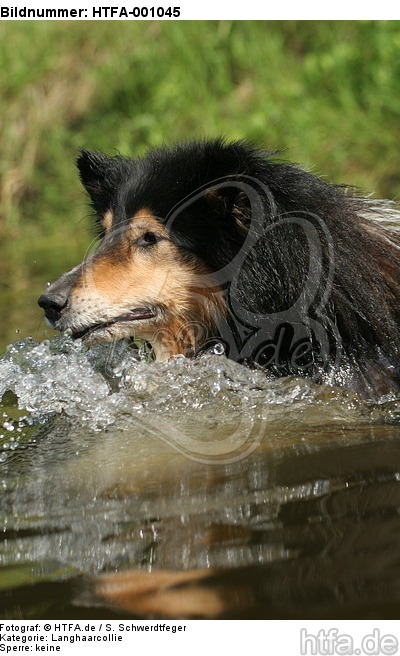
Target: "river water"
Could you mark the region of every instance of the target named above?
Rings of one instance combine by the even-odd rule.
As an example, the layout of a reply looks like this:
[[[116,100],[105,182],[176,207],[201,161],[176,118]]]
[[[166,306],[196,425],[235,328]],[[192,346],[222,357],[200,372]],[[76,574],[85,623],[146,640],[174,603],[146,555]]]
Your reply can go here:
[[[323,617],[338,618],[398,617],[400,606],[400,402],[393,398],[370,404],[343,390],[292,378],[271,381],[262,373],[228,361],[223,354],[209,353],[191,361],[181,357],[166,363],[148,362],[148,356],[124,342],[87,348],[60,335],[47,340],[22,339],[9,346],[0,360],[0,528],[0,616],[11,618],[190,617],[267,618]]]

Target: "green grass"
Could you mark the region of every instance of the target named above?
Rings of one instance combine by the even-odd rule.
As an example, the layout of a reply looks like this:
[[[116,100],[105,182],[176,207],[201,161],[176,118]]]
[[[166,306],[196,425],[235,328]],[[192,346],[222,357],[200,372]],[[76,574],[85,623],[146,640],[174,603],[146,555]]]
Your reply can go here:
[[[384,196],[400,197],[400,162],[397,155],[400,118],[400,22],[392,22],[90,22],[5,22],[0,25],[1,196],[0,225],[6,235],[31,226],[44,233],[58,229],[60,222],[72,224],[86,212],[74,168],[74,159],[80,146],[136,155],[150,146],[199,136],[225,134],[230,138],[245,137],[271,148],[288,148],[286,156],[336,181],[353,183]]]
[[[335,182],[349,183],[388,198],[400,198],[400,160],[398,153],[400,122],[400,22],[107,22],[53,22],[7,21],[0,23],[0,346],[28,333],[43,337],[43,322],[35,301],[45,284],[82,258],[88,242],[88,207],[76,173],[74,161],[80,146],[134,156],[155,145],[197,137],[225,135],[229,138],[247,138],[271,149],[287,149],[286,156]]]

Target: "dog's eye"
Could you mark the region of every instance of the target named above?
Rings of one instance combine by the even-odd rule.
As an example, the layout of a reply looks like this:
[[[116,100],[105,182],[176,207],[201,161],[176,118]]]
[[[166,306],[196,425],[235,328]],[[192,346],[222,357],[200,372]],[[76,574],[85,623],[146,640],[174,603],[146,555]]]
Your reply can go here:
[[[158,236],[151,232],[147,232],[139,238],[137,242],[139,246],[144,247],[149,247],[155,245],[160,239]]]

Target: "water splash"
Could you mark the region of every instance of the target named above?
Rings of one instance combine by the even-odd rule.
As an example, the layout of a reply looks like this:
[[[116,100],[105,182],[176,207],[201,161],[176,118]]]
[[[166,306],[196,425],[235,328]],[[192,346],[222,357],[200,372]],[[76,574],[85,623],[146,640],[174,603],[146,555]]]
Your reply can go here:
[[[148,356],[124,342],[113,345],[97,345],[87,350],[69,338],[59,337],[42,343],[26,340],[11,345],[0,361],[0,444],[1,478],[0,524],[4,538],[0,546],[0,567],[24,563],[44,563],[47,569],[55,559],[66,566],[89,572],[149,562],[149,549],[157,548],[158,559],[165,567],[234,566],[287,558],[285,544],[269,540],[261,543],[228,537],[209,549],[198,536],[210,534],[210,527],[243,527],[247,530],[274,527],[282,504],[326,496],[330,490],[347,487],[347,458],[342,480],[335,470],[332,480],[318,470],[316,479],[312,469],[282,485],[275,477],[276,465],[287,448],[291,458],[302,455],[298,465],[303,472],[303,456],[338,438],[346,445],[346,430],[351,446],[364,437],[359,425],[365,425],[368,438],[369,425],[389,421],[398,423],[399,412],[396,403],[368,404],[346,391],[294,378],[271,380],[262,371],[251,370],[212,352],[195,359],[176,358],[167,363],[148,362]],[[160,539],[146,533],[147,525],[160,525]],[[211,462],[217,467],[202,466]]]
[[[0,361],[0,395],[3,399],[3,418],[0,436],[4,452],[14,450],[18,444],[20,435],[25,435],[27,427],[43,425],[57,416],[93,431],[101,431],[113,425],[122,430],[140,420],[150,430],[179,449],[200,450],[201,457],[220,456],[238,448],[239,439],[241,454],[250,433],[253,446],[266,427],[260,424],[289,425],[325,426],[330,423],[349,425],[363,421],[398,421],[399,407],[397,402],[374,404],[362,402],[352,393],[329,386],[318,386],[304,379],[290,378],[271,380],[263,371],[250,369],[229,360],[220,351],[207,353],[195,359],[176,357],[167,363],[149,362],[147,355],[125,341],[110,345],[98,345],[86,350],[80,342],[64,336],[38,343],[29,338],[12,344]],[[212,432],[221,434],[219,447],[204,446],[206,439],[193,441],[193,429],[200,422]],[[6,397],[12,393],[14,404]],[[15,417],[16,406],[21,413]],[[185,447],[180,443],[189,440]],[[254,433],[257,424],[257,438]]]

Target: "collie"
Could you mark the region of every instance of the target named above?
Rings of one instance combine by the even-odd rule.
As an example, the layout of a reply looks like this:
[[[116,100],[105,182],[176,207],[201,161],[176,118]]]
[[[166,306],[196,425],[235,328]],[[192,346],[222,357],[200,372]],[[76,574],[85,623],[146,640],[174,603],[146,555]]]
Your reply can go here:
[[[221,139],[189,143],[153,150],[143,158],[131,159],[82,150],[77,163],[82,183],[90,197],[101,242],[96,251],[50,286],[38,301],[52,327],[90,343],[94,341],[111,341],[134,337],[151,343],[156,359],[165,360],[179,353],[189,357],[218,345],[229,358],[263,368],[274,375],[302,375],[317,381],[343,385],[370,399],[400,390],[399,326],[400,314],[398,286],[400,278],[399,235],[383,226],[381,219],[397,218],[389,203],[364,198],[349,189],[332,185],[294,165],[277,160],[276,155],[258,150],[243,142],[228,143]]]

